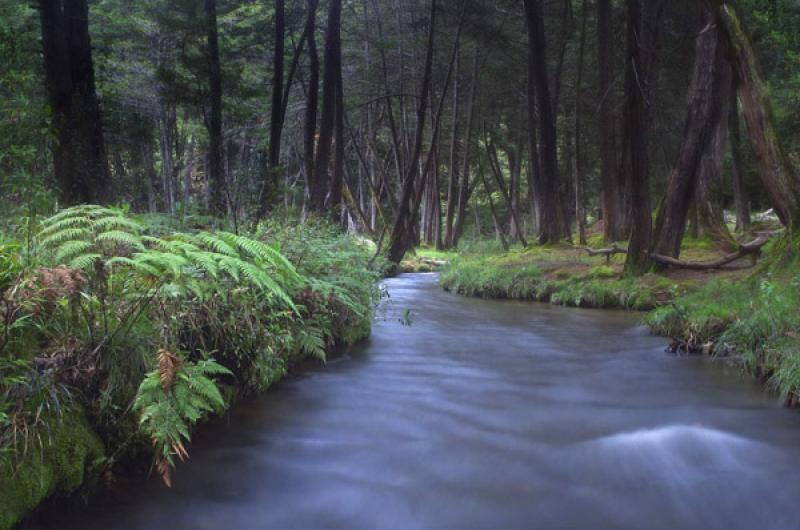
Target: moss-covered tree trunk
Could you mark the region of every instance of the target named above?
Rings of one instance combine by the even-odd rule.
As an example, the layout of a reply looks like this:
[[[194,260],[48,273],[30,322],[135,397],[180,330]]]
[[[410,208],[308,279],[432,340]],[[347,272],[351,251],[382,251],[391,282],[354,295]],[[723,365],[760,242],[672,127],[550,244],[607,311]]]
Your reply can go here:
[[[739,81],[738,92],[753,149],[758,166],[761,182],[778,216],[791,232],[800,224],[800,176],[794,169],[784,150],[775,127],[769,92],[761,73],[759,63],[751,42],[733,4],[717,0],[711,0],[716,7],[718,17],[730,42],[737,77]]]

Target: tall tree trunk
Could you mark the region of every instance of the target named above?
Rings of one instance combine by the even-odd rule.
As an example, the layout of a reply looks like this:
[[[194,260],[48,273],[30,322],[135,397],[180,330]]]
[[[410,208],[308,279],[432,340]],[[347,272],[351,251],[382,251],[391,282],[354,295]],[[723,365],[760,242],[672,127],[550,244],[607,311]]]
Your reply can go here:
[[[681,244],[685,231],[688,212],[694,198],[702,156],[708,149],[721,118],[719,95],[722,87],[722,68],[724,59],[719,30],[712,12],[704,8],[700,34],[697,38],[693,74],[688,93],[688,112],[681,146],[675,166],[670,176],[667,191],[656,220],[654,253],[679,258]]]
[[[453,242],[453,232],[455,215],[457,206],[456,201],[459,187],[458,154],[460,111],[459,73],[460,71],[460,50],[456,50],[456,58],[453,97],[452,123],[450,149],[447,201],[445,215],[445,237],[444,246],[447,248],[452,248]]]
[[[626,0],[627,24],[625,84],[625,98],[626,102],[625,115],[629,143],[627,151],[630,158],[630,182],[632,205],[632,229],[625,268],[626,274],[636,275],[644,273],[649,267],[650,261],[648,256],[652,235],[652,227],[649,182],[648,157],[648,148],[646,116],[645,88],[641,84],[641,80],[645,79],[643,53],[640,45],[642,34],[642,0]]]
[[[274,35],[274,42],[275,46],[273,64],[270,132],[269,145],[269,157],[259,202],[259,216],[264,216],[277,195],[278,182],[281,151],[281,141],[284,118],[283,114],[284,104],[283,98],[285,51],[285,0],[275,0]]]
[[[415,177],[419,172],[418,166],[421,155],[432,73],[435,38],[436,8],[437,0],[431,0],[429,27],[424,73],[421,85],[416,124],[415,139],[411,156],[409,160],[408,171],[404,178],[402,194],[398,205],[398,209],[391,236],[387,257],[392,263],[400,263],[408,249],[409,241],[409,235],[408,225],[414,214],[411,202],[417,181]]]
[[[582,109],[581,105],[583,84],[583,75],[588,13],[587,0],[583,0],[582,7],[582,17],[579,49],[577,79],[576,83],[574,113],[575,111],[574,132],[575,147],[574,166],[575,204],[576,226],[580,245],[586,245],[584,197],[583,184],[584,180],[583,171],[582,136]]]
[[[312,211],[321,212],[324,208],[327,194],[329,190],[330,178],[329,172],[331,160],[331,153],[336,125],[336,113],[337,57],[340,52],[340,36],[341,0],[331,0],[329,4],[325,49],[325,56],[322,87],[322,108],[320,120],[319,139],[317,147],[311,202]]]
[[[510,222],[512,230],[523,246],[527,247],[528,245],[524,235],[524,231],[518,213],[514,208],[512,198],[505,183],[496,148],[490,136],[484,128],[484,135],[487,154],[487,160],[497,183],[502,196],[509,210]]]
[[[315,146],[317,126],[317,118],[319,87],[319,60],[316,39],[316,16],[319,0],[307,0],[307,7],[308,13],[306,23],[306,30],[308,34],[308,50],[310,75],[309,77],[304,125],[304,164],[306,184],[305,199],[307,206],[313,208],[312,199],[316,185],[314,176],[315,172]]]
[[[733,74],[731,87],[728,122],[730,143],[731,158],[732,160],[731,167],[734,201],[736,212],[736,232],[749,230],[751,220],[749,195],[744,184],[744,166],[742,160],[740,123],[739,118],[739,107],[737,95],[738,87],[737,76]]]
[[[334,133],[335,145],[333,178],[331,184],[328,207],[331,211],[331,215],[334,221],[340,218],[342,211],[342,199],[344,175],[345,153],[344,112],[343,82],[342,67],[341,38],[339,32],[336,36],[333,60],[335,61],[334,69],[335,79],[335,106],[334,110],[335,118]]]
[[[456,247],[460,238],[463,234],[467,205],[469,201],[471,188],[470,179],[470,149],[475,117],[475,103],[478,85],[479,75],[479,53],[476,48],[473,63],[470,88],[468,99],[468,111],[467,126],[464,138],[464,147],[463,160],[458,197],[458,208],[452,236],[452,241],[447,242],[450,248]]]
[[[210,113],[206,121],[209,136],[208,163],[207,169],[210,187],[209,202],[209,208],[213,215],[222,216],[226,213],[226,192],[223,157],[223,142],[222,119],[223,108],[222,97],[222,77],[219,53],[216,0],[205,0],[205,17],[207,36],[207,47],[206,54],[208,73]]]
[[[720,62],[720,85],[718,94],[715,99],[719,101],[719,117],[710,142],[701,160],[698,175],[698,183],[695,198],[698,214],[698,219],[701,229],[714,240],[720,248],[728,252],[735,250],[739,247],[725,224],[723,201],[723,155],[727,144],[729,124],[727,118],[731,101],[731,67],[723,57]]]
[[[739,83],[738,95],[741,102],[750,140],[752,144],[762,183],[778,216],[792,234],[800,222],[800,172],[795,171],[783,147],[774,124],[771,103],[755,52],[734,5],[729,1],[711,0],[714,5],[718,6],[717,13],[731,44],[734,57],[734,66]]]
[[[614,69],[612,0],[597,0],[597,48],[599,91],[598,136],[600,156],[601,212],[604,225],[604,238],[608,241],[618,241],[626,238],[621,217],[621,201],[619,183],[615,170],[617,160],[615,130],[613,111],[613,89]]]
[[[39,0],[46,85],[56,140],[53,153],[55,179],[59,189],[61,201],[66,205],[84,202],[105,202],[111,200],[111,189],[102,128],[101,115],[96,89],[89,31],[89,10],[87,0],[75,0],[68,2],[57,0]]]
[[[529,124],[531,128],[535,126],[534,106],[538,102],[540,132],[541,182],[541,193],[537,195],[538,209],[541,219],[538,237],[539,244],[555,243],[562,240],[565,234],[569,234],[569,228],[565,224],[558,176],[556,123],[549,92],[546,56],[546,45],[541,0],[525,0],[525,11],[529,40],[529,84],[528,88]]]

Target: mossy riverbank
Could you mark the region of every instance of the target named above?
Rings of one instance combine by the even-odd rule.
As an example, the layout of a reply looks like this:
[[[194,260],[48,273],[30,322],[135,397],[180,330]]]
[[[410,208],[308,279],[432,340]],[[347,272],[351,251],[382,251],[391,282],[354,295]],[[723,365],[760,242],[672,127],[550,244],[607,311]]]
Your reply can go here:
[[[324,361],[328,354],[369,336],[375,306],[382,296],[376,281],[380,276],[381,264],[373,264],[374,247],[327,224],[263,224],[244,236],[208,229],[177,232],[170,218],[134,218],[116,210],[88,206],[65,212],[45,222],[28,248],[12,233],[0,234],[0,313],[6,317],[0,324],[0,530],[10,529],[46,500],[90,494],[94,488],[113,483],[114,476],[139,475],[151,470],[168,484],[189,452],[193,427],[228,410],[241,396],[262,393],[286,376],[293,364],[309,358]]]
[[[441,270],[440,283],[444,289],[466,296],[546,302],[559,305],[588,308],[610,308],[643,311],[643,320],[653,332],[671,339],[670,349],[677,354],[703,354],[737,363],[748,373],[758,378],[767,388],[776,392],[791,406],[800,406],[800,264],[796,261],[767,259],[754,268],[746,259],[725,270],[705,271],[670,270],[662,274],[651,273],[641,277],[627,278],[621,274],[625,256],[616,256],[607,263],[605,257],[591,257],[583,250],[566,245],[543,247],[515,248],[507,252],[492,251],[470,252],[450,256],[449,261]],[[687,239],[681,257],[689,262],[713,259],[717,252],[709,241]],[[773,252],[768,246],[766,256]]]

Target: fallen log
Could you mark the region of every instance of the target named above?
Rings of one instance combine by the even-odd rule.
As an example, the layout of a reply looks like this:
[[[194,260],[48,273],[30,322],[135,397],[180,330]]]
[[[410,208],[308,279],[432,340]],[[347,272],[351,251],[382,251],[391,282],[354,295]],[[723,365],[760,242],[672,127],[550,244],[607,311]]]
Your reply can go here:
[[[651,254],[650,257],[655,262],[683,269],[700,271],[720,269],[727,265],[747,256],[751,258],[753,266],[757,261],[763,248],[769,240],[769,235],[761,235],[750,243],[742,244],[736,252],[727,255],[717,260],[706,262],[689,262],[670,257],[657,254]]]
[[[597,256],[604,256],[606,259],[606,263],[610,264],[611,257],[617,254],[627,254],[627,249],[622,248],[615,245],[609,249],[594,249],[587,247],[580,247],[585,251],[592,257]]]

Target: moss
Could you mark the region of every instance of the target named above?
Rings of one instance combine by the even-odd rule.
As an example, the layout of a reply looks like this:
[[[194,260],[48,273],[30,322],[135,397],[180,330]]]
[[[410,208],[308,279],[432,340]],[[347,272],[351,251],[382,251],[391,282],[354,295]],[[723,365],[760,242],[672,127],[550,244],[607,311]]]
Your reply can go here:
[[[49,496],[73,493],[83,484],[88,470],[105,455],[102,442],[90,427],[83,412],[76,410],[65,412],[64,417],[49,422],[49,432],[41,432],[42,446],[32,444],[23,456],[19,456],[15,463],[12,455],[0,464],[0,529],[9,529]]]

